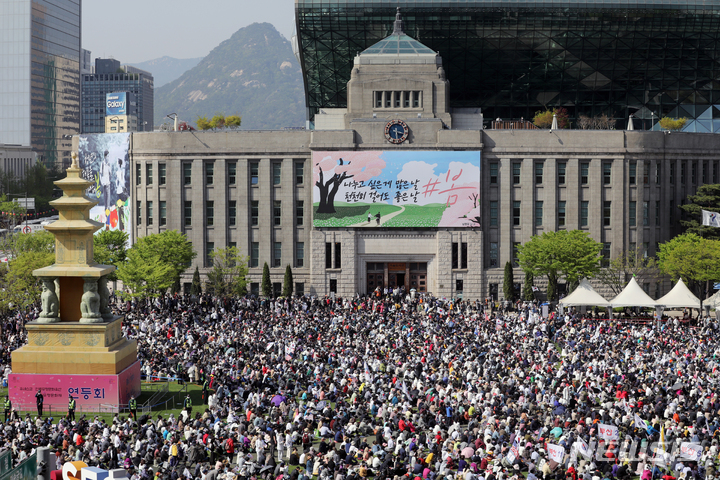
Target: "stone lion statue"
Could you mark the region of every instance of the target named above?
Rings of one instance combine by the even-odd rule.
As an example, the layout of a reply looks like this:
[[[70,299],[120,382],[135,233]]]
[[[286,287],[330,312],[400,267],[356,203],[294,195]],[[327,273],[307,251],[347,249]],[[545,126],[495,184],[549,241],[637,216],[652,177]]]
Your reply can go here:
[[[96,321],[101,321],[100,304],[100,296],[98,293],[98,286],[96,280],[92,279],[93,280],[86,280],[83,287],[84,291],[80,305],[83,319],[100,319]]]

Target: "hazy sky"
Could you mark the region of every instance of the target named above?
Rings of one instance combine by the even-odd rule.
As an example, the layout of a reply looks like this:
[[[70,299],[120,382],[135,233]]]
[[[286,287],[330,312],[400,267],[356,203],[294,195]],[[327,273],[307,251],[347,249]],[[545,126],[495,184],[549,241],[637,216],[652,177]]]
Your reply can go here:
[[[256,22],[267,22],[273,24],[277,30],[289,40],[294,30],[294,0],[124,0],[120,2],[110,2],[95,0],[82,1],[82,47],[91,51],[93,61],[97,57],[107,58],[111,56],[123,63],[137,63],[165,56],[180,58],[204,57],[216,46],[241,28]]]

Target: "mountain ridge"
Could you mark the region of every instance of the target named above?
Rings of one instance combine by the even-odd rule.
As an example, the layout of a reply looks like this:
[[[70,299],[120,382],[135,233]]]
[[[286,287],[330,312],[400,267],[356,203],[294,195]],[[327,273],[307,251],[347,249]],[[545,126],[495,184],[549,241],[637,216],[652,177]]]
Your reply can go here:
[[[168,56],[163,56],[148,61],[129,64],[132,66],[148,71],[153,75],[155,88],[161,87],[180,77],[183,73],[191,69],[199,63],[204,57],[185,59],[179,59]]]
[[[217,46],[193,68],[183,73],[180,77],[157,89],[155,93],[155,125],[161,124],[167,112],[175,112],[183,120],[193,124],[199,116],[211,117],[218,112],[227,115],[239,114],[242,118],[241,129],[273,129],[304,126],[305,117],[304,90],[300,66],[294,56],[290,43],[270,23],[255,23],[240,29]]]

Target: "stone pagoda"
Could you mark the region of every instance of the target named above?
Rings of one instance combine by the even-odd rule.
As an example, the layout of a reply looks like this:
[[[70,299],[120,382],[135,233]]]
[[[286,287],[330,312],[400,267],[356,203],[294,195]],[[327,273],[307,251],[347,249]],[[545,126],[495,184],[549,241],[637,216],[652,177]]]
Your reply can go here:
[[[90,219],[90,209],[96,204],[84,195],[92,183],[82,178],[76,153],[72,154],[73,161],[66,178],[54,183],[63,190],[64,196],[50,203],[59,213],[59,219],[46,227],[55,237],[56,264],[32,272],[44,283],[41,298],[42,312],[36,321],[27,324],[28,344],[12,353],[12,372],[10,384],[11,400],[25,402],[25,398],[17,398],[13,383],[27,383],[31,378],[22,379],[25,375],[58,376],[119,376],[124,375],[134,377],[127,387],[128,392],[117,392],[116,402],[120,403],[130,394],[139,394],[140,375],[136,341],[126,339],[121,332],[123,316],[113,315],[109,306],[108,274],[116,270],[114,266],[95,264],[93,236],[104,225]],[[71,396],[79,387],[68,384]],[[43,382],[36,378],[38,387],[43,387]],[[87,399],[80,395],[78,404]],[[103,400],[108,400],[103,390]],[[118,386],[119,382],[109,382]]]

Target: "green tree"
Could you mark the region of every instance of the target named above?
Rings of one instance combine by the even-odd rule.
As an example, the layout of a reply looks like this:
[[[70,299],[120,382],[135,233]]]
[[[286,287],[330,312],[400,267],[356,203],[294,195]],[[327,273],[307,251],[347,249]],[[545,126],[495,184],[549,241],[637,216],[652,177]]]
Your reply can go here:
[[[31,274],[34,270],[52,265],[55,260],[55,256],[53,252],[28,251],[9,261],[5,282],[4,290],[0,296],[0,305],[3,309],[18,308],[24,309],[32,305],[39,300],[42,290],[42,283],[39,278]]]
[[[21,206],[18,202],[8,198],[4,193],[0,198],[0,222],[3,228],[10,230],[11,229],[22,222],[23,216],[26,212],[25,208]]]
[[[533,274],[529,272],[525,272],[525,279],[523,287],[523,300],[529,301],[533,301],[535,297],[532,289],[534,280]]]
[[[190,292],[191,295],[196,296],[201,294],[202,290],[199,269],[197,265],[193,275],[193,277]]]
[[[231,128],[239,128],[241,125],[241,117],[238,115],[233,115],[226,117],[225,122],[226,120],[226,127]]]
[[[631,278],[635,277],[640,284],[656,282],[660,279],[661,273],[656,258],[648,256],[638,248],[634,251],[623,252],[619,257],[612,259],[603,259],[603,267],[597,273],[596,278],[602,283],[610,288],[615,295],[619,294],[625,287]]]
[[[127,233],[119,230],[103,230],[94,236],[94,261],[99,264],[104,265],[113,265],[117,267],[125,261],[127,257],[127,245],[129,237]],[[110,280],[117,281],[117,271],[113,271],[108,277]]]
[[[533,236],[530,241],[518,247],[518,260],[522,269],[536,277],[540,275],[546,275],[549,283],[548,294],[549,299],[555,299],[557,282],[563,277],[572,291],[582,278],[595,276],[599,268],[600,252],[603,246],[591,238],[588,232],[577,230],[570,231],[562,230],[556,232],[547,232],[539,236]]]
[[[720,239],[720,228],[702,225],[702,210],[706,210],[714,212],[720,212],[720,184],[704,184],[699,187],[694,195],[688,195],[686,204],[678,206],[687,214],[688,220],[681,220],[680,223],[686,229],[685,233],[693,233],[705,238]]]
[[[272,297],[272,288],[270,280],[270,275],[269,268],[267,262],[264,262],[261,286],[262,295],[265,297]]]
[[[239,128],[241,124],[241,117],[238,115],[231,115],[226,117],[223,113],[216,113],[209,121],[206,116],[199,116],[196,122],[199,130],[221,130],[226,128],[231,129]]]
[[[127,252],[127,260],[118,266],[117,275],[131,291],[130,296],[145,298],[149,296],[157,296],[167,290],[178,281],[182,273],[188,268],[196,254],[186,236],[174,230],[170,230],[157,234],[153,234],[140,238]],[[144,280],[143,275],[147,273],[148,264],[162,272],[164,277],[159,277],[154,272]]]
[[[215,296],[226,297],[236,295],[244,295],[246,291],[248,268],[248,257],[242,256],[237,248],[232,246],[220,249],[216,249],[211,252],[212,268],[208,275],[208,280],[206,283],[207,291],[212,292]]]
[[[699,298],[704,299],[709,295],[709,282],[720,280],[720,240],[703,238],[693,233],[684,233],[660,245],[660,250],[658,254],[658,263],[661,271],[669,276],[675,281],[681,278],[686,282],[688,286]]]
[[[547,129],[551,128],[553,119],[553,114],[556,116],[559,128],[564,129],[569,128],[569,118],[567,110],[562,107],[558,108],[554,108],[551,110],[547,109],[544,111],[537,111],[533,119],[533,123],[537,128]]]
[[[678,131],[683,129],[687,122],[687,118],[683,117],[679,118],[663,117],[658,121],[662,129],[672,131]]]
[[[503,291],[505,300],[511,301],[515,301],[514,274],[512,264],[508,261],[505,266],[504,271],[504,276]]]
[[[283,286],[282,294],[284,297],[288,297],[292,296],[294,287],[292,270],[290,265],[288,264],[285,272]]]
[[[206,116],[199,116],[196,121],[197,127],[200,130],[204,131],[213,128],[211,124],[208,120]]]

